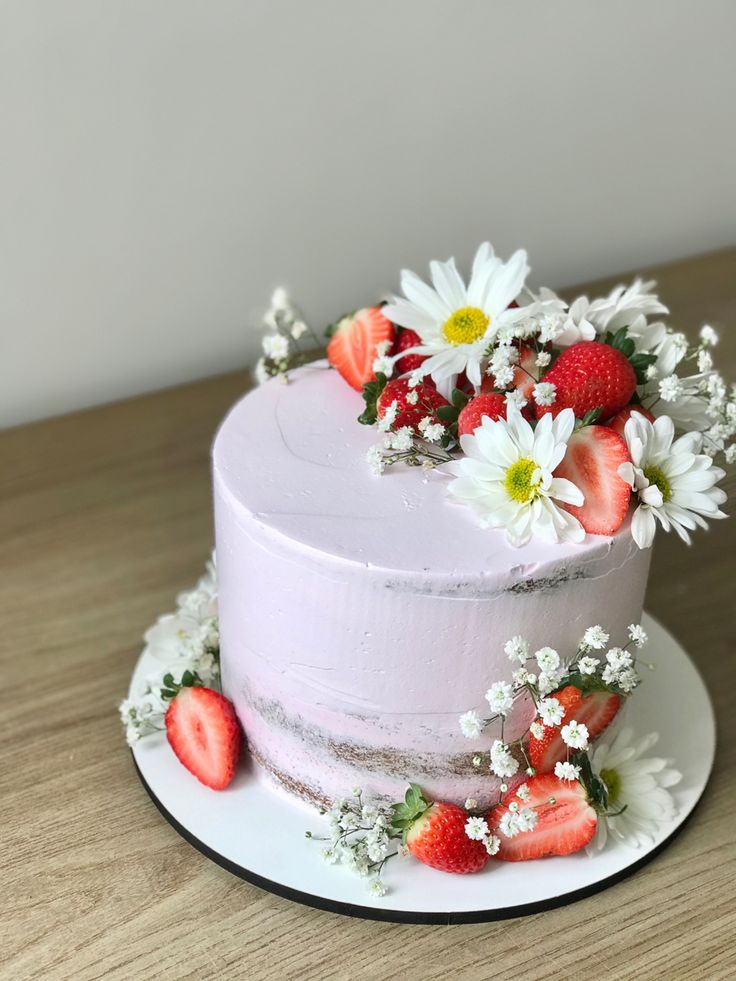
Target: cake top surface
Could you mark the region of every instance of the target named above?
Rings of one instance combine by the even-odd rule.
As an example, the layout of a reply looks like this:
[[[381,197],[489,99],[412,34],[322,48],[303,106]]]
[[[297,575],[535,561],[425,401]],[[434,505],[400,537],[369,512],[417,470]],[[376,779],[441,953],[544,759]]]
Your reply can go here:
[[[590,535],[580,544],[542,542],[536,539],[519,548],[510,544],[502,530],[480,528],[470,510],[448,500],[448,476],[436,470],[427,472],[415,467],[396,467],[379,478],[365,464],[366,452],[375,441],[375,430],[356,422],[364,401],[326,362],[316,362],[291,373],[288,385],[273,379],[250,392],[230,412],[217,435],[213,451],[214,475],[234,506],[253,516],[262,526],[304,547],[367,566],[456,577],[464,575],[519,578],[551,565],[566,565],[572,557],[590,561],[609,551],[611,539]],[[628,537],[628,522],[617,535]]]

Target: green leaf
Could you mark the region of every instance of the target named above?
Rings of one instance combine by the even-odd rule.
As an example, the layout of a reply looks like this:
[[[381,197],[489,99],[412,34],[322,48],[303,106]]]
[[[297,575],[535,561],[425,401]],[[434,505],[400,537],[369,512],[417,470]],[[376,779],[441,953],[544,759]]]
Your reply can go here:
[[[460,411],[470,401],[471,397],[457,388],[455,388],[452,393],[451,398],[451,403]]]
[[[581,420],[579,420],[580,425],[575,428],[582,428],[586,426],[594,424],[598,419],[602,411],[602,406],[599,406],[585,413]]]
[[[178,693],[177,691],[169,688],[161,688],[161,698],[169,700],[175,698]]]
[[[589,802],[599,815],[607,812],[609,804],[608,789],[604,781],[593,772],[588,753],[583,750],[570,754],[570,761],[573,765],[581,767],[579,779],[586,791]]]
[[[456,406],[448,404],[449,405],[443,405],[437,408],[436,413],[437,417],[444,423],[451,423],[457,420],[459,413]]]
[[[365,402],[365,409],[358,419],[361,424],[372,425],[376,422],[378,417],[377,410],[377,402],[387,383],[388,379],[384,373],[377,372],[375,379],[364,384],[363,389],[363,398]]]
[[[165,674],[163,678],[163,683],[168,686],[172,686],[175,684],[173,676],[170,672]]]

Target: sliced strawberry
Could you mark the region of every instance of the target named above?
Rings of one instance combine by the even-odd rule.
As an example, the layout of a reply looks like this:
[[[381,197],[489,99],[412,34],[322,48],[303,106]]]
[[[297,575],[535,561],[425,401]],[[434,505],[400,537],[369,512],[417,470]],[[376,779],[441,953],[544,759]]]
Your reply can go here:
[[[392,352],[393,356],[399,355],[403,351],[418,346],[422,343],[420,336],[414,331],[407,328],[403,328],[399,332]],[[394,365],[396,373],[400,375],[416,370],[427,360],[427,356],[421,355],[416,353],[412,353],[398,358]]]
[[[555,471],[553,476],[566,478],[574,483],[584,495],[584,502],[581,507],[567,504],[561,505],[577,518],[588,534],[613,535],[625,520],[632,488],[618,475],[618,466],[630,460],[627,446],[623,438],[607,426],[591,425],[585,426],[573,433],[569,440],[565,456]]]
[[[383,316],[380,306],[363,309],[339,322],[327,347],[327,356],[329,362],[354,389],[361,391],[365,383],[375,378],[373,367],[377,354],[377,346],[382,342],[390,342],[389,346],[393,344],[395,336],[395,326]]]
[[[642,415],[651,422],[655,421],[654,415],[648,410],[640,405],[633,404],[626,407],[619,412],[607,423],[608,427],[623,437],[625,425],[633,413],[638,413]]]
[[[547,773],[553,771],[555,763],[566,760],[568,749],[561,736],[561,726],[573,720],[586,725],[591,741],[598,737],[610,724],[618,713],[622,701],[621,696],[613,692],[599,691],[584,693],[575,686],[569,685],[550,696],[560,701],[564,714],[560,726],[544,726],[544,736],[539,740],[530,734],[529,749],[529,758],[537,773]]]
[[[184,766],[205,785],[217,791],[228,786],[234,776],[241,749],[241,733],[232,703],[220,693],[206,687],[183,687],[171,702],[165,716],[165,723],[168,740],[174,752]]]
[[[481,394],[470,400],[460,412],[458,418],[458,436],[472,434],[477,427],[481,425],[483,417],[487,417],[493,420],[506,417],[506,401],[503,395],[496,393]]]
[[[470,839],[464,830],[469,816],[464,809],[455,804],[442,802],[432,803],[428,802],[417,785],[411,784],[402,803],[396,804],[393,809],[392,827],[403,832],[403,841],[411,853],[422,863],[440,871],[464,874],[478,871],[486,865],[489,859],[489,854],[483,841]]]
[[[586,791],[578,781],[562,781],[552,774],[545,774],[530,778],[526,783],[530,795],[522,801],[512,793],[507,796],[502,804],[493,809],[488,816],[487,821],[492,832],[498,835],[501,844],[496,857],[501,860],[512,861],[530,860],[552,856],[564,856],[579,851],[593,839],[597,824],[597,813],[589,802]],[[501,819],[509,810],[508,806],[514,800],[520,808],[533,807],[537,816],[537,823],[532,830],[520,832],[512,837],[508,837],[499,830]]]
[[[536,364],[537,352],[533,347],[522,344],[519,351],[519,361],[514,370],[513,387],[521,391],[527,401],[532,402],[532,391],[540,376],[540,369]]]
[[[407,425],[416,432],[420,421],[429,415],[435,423],[439,421],[436,412],[437,408],[448,404],[447,400],[437,392],[433,385],[423,382],[410,387],[408,378],[400,378],[389,381],[379,395],[376,402],[376,415],[381,420],[395,400],[397,404],[397,413],[391,427],[394,431]],[[416,402],[409,402],[415,396]]]
[[[621,351],[607,344],[596,341],[583,341],[572,345],[562,352],[541,380],[554,384],[556,389],[555,400],[551,406],[536,405],[535,411],[538,418],[550,412],[555,416],[565,408],[572,408],[577,418],[582,418],[590,411],[600,409],[599,422],[605,422],[627,405],[636,390],[637,380],[636,373],[631,363]]]

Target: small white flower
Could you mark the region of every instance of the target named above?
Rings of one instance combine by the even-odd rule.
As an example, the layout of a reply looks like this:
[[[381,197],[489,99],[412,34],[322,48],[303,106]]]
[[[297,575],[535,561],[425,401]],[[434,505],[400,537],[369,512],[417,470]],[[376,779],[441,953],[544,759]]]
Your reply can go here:
[[[472,759],[472,765],[477,768],[481,766],[482,762],[482,759],[480,755],[474,755]]]
[[[511,638],[504,646],[504,652],[509,659],[523,664],[529,655],[529,645],[522,637],[517,635]]]
[[[484,840],[487,853],[491,856],[495,856],[499,851],[501,843],[500,839],[495,835],[488,835]]]
[[[491,768],[495,775],[499,777],[511,777],[518,771],[519,763],[510,752],[508,746],[500,740],[496,739],[493,743],[490,750],[491,764]]]
[[[259,358],[255,367],[255,377],[258,384],[262,385],[272,377],[266,367],[265,358]]]
[[[705,350],[698,351],[697,360],[698,373],[709,373],[713,368],[713,358],[709,351]]]
[[[410,373],[408,377],[408,386],[412,388],[417,386],[422,383],[425,374],[421,368],[417,368]]]
[[[648,641],[648,637],[642,626],[637,624],[631,624],[628,628],[628,634],[630,641],[634,643],[640,650]]]
[[[478,806],[478,801],[474,798],[467,798],[464,805],[465,809],[471,811],[476,810]]]
[[[534,387],[532,392],[534,400],[539,406],[550,406],[555,402],[556,396],[556,386],[550,382],[538,382]]]
[[[513,705],[513,695],[511,685],[505,682],[494,682],[486,693],[485,697],[488,702],[492,712],[505,717]]]
[[[404,452],[410,450],[413,444],[413,432],[411,426],[402,426],[393,433],[387,433],[384,439],[384,445],[386,449]]]
[[[393,359],[388,356],[380,356],[375,358],[372,364],[373,372],[377,374],[380,373],[390,376],[393,370]]]
[[[376,475],[381,475],[385,471],[386,463],[380,446],[375,445],[370,447],[366,454],[366,459],[371,470]]]
[[[544,737],[544,732],[545,726],[541,723],[537,721],[533,721],[530,726],[530,733],[535,739],[540,740]]]
[[[551,358],[551,353],[544,351],[540,351],[537,355],[535,362],[536,366],[544,368],[550,364]]]
[[[668,402],[673,402],[679,399],[683,394],[684,390],[682,380],[677,376],[673,374],[660,380],[659,385],[659,395],[662,400]]]
[[[477,841],[482,841],[489,833],[489,828],[487,823],[483,818],[477,817],[470,817],[465,824],[465,831],[468,838]]]
[[[382,417],[378,419],[377,426],[378,430],[382,432],[386,432],[390,430],[394,423],[398,412],[398,401],[394,399],[386,409]]]
[[[514,685],[518,687],[522,687],[527,684],[533,684],[536,680],[536,675],[527,671],[525,667],[522,667],[512,673],[512,680]]]
[[[419,398],[419,394],[416,389],[412,389],[407,393],[406,398],[406,402],[411,405],[417,405]]]
[[[511,838],[516,836],[521,830],[519,816],[519,812],[507,811],[502,816],[499,825],[500,832],[505,836]]]
[[[537,812],[532,807],[526,807],[518,812],[518,819],[519,829],[522,833],[524,832],[533,830],[537,824],[538,818]]]
[[[619,671],[630,667],[632,663],[632,658],[630,654],[622,648],[614,647],[609,650],[606,655],[606,660],[609,666],[615,671]]]
[[[559,700],[555,698],[545,698],[540,701],[538,707],[539,714],[545,726],[555,727],[561,725],[565,712]]]
[[[460,728],[463,735],[467,738],[477,738],[482,732],[483,727],[482,722],[476,711],[470,710],[461,715],[459,719]]]
[[[367,805],[363,805],[361,811],[361,822],[364,824],[373,824],[378,816],[377,810],[375,806],[369,804]]]
[[[598,650],[604,649],[609,640],[609,635],[599,624],[586,629],[583,638],[583,645],[588,648]]]
[[[434,422],[431,416],[425,416],[419,421],[418,428],[424,439],[430,442],[438,442],[444,434],[445,430],[444,426],[440,423]]]
[[[617,682],[619,687],[626,693],[632,692],[638,684],[640,679],[633,668],[628,668],[621,671],[618,676]]]
[[[541,671],[549,675],[555,674],[560,666],[560,658],[558,652],[550,647],[543,647],[534,654]]]
[[[600,663],[599,659],[588,656],[584,656],[579,659],[578,663],[578,667],[581,673],[585,675],[591,675],[595,674],[597,668]]]
[[[291,335],[293,339],[297,340],[303,336],[308,330],[307,326],[304,322],[300,320],[296,320],[293,324],[290,331]]]
[[[520,410],[524,408],[528,403],[527,399],[526,399],[522,390],[518,389],[514,389],[505,393],[506,405],[513,404]]]
[[[703,325],[698,333],[703,344],[711,347],[717,345],[719,339],[716,331],[710,325]]]
[[[726,448],[725,453],[725,457],[726,463],[730,465],[736,462],[736,443],[732,443]]]
[[[336,864],[339,860],[339,854],[335,849],[331,848],[325,848],[322,852],[322,857],[325,862],[329,864]]]
[[[669,789],[680,782],[682,776],[677,770],[671,769],[667,759],[645,756],[657,741],[658,737],[655,732],[636,741],[631,728],[624,728],[613,740],[599,743],[594,750],[591,760],[593,770],[606,784],[609,790],[609,810],[620,813],[599,817],[596,836],[588,847],[589,851],[599,850],[605,845],[609,834],[633,847],[640,847],[652,843],[661,825],[672,820],[676,814],[676,805]]]
[[[386,895],[387,890],[382,881],[378,878],[374,878],[369,882],[368,888],[371,895],[378,897],[382,897]]]
[[[567,781],[573,781],[578,779],[581,770],[580,766],[574,765],[567,761],[563,762],[555,762],[554,773],[559,779]]]
[[[539,693],[542,697],[550,694],[558,686],[559,678],[556,673],[552,675],[542,671],[538,677],[537,685]]]
[[[587,727],[583,723],[579,723],[575,720],[571,720],[571,722],[563,726],[560,731],[562,738],[566,745],[574,749],[586,750],[588,746],[589,735]]]
[[[525,801],[529,798],[530,794],[530,790],[527,783],[523,783],[518,787],[516,791],[516,795],[520,800]]]
[[[273,360],[278,361],[282,360],[288,356],[289,348],[289,339],[279,333],[265,335],[262,340],[262,345],[265,355]]]

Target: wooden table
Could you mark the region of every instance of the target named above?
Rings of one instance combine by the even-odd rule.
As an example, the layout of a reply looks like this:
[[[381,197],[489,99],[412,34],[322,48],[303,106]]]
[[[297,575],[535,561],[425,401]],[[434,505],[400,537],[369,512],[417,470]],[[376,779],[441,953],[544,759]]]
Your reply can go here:
[[[213,540],[207,451],[218,421],[248,385],[245,371],[0,433],[2,740],[0,823],[3,845],[0,956],[2,978],[142,978],[357,979],[415,978],[662,979],[734,977],[736,790],[736,726],[733,641],[735,521],[720,522],[689,551],[673,536],[659,536],[647,607],[685,643],[707,680],[719,717],[720,754],[716,773],[694,818],[674,843],[640,873],[602,894],[554,912],[495,924],[438,928],[361,921],[298,906],[244,883],[214,865],[181,840],[155,809],[135,775],[115,710],[124,693],[146,628],[201,571]],[[677,324],[694,331],[704,320],[720,327],[724,336],[717,353],[724,372],[736,379],[736,249],[652,270]],[[614,280],[589,287],[608,290]]]

